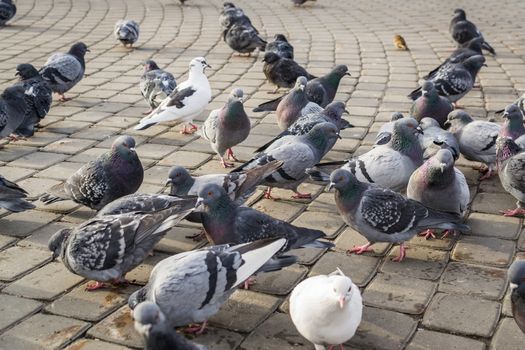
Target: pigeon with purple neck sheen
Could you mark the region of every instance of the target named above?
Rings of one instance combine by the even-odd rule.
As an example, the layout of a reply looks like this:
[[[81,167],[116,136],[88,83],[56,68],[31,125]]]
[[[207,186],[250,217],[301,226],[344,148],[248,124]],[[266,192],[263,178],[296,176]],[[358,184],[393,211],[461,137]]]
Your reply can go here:
[[[435,154],[442,148],[446,148],[450,150],[455,160],[459,159],[460,153],[459,144],[455,136],[451,132],[442,129],[437,121],[432,118],[423,118],[420,122],[420,126],[423,131],[423,134],[419,135],[420,144],[423,150],[423,159],[428,159]]]
[[[448,115],[454,108],[451,102],[447,98],[440,96],[431,81],[425,81],[422,86],[422,95],[413,102],[410,112],[411,116],[419,121],[423,118],[432,118],[438,121],[440,126],[443,127]]]
[[[497,138],[496,145],[496,161],[499,178],[503,188],[517,200],[516,204],[518,208],[501,211],[505,216],[514,216],[521,217],[525,215],[525,150],[521,149],[511,138],[501,136]]]
[[[150,109],[142,114],[149,114],[156,108],[157,108],[164,99],[171,94],[176,87],[176,80],[172,74],[159,68],[155,61],[151,60],[144,61],[144,72],[140,81],[140,89],[142,95],[150,107]]]
[[[11,1],[13,0],[1,0],[0,3],[0,26],[5,26],[7,22],[15,16],[17,9],[16,5]]]
[[[450,33],[459,46],[473,39],[478,37],[482,39],[482,48],[488,51],[493,55],[497,55],[493,47],[484,39],[482,33],[478,29],[474,23],[470,21],[466,18],[466,14],[464,10],[459,8],[454,10],[454,15],[450,23],[449,28]]]
[[[249,136],[251,124],[243,106],[243,91],[239,88],[234,88],[231,92],[225,104],[222,108],[213,110],[204,123],[198,133],[201,137],[210,142],[211,149],[216,152],[220,159],[220,163],[224,168],[233,167],[234,165],[225,161],[223,157],[227,152],[227,158],[238,161],[233,152],[232,148],[245,140]]]
[[[266,46],[265,52],[272,52],[277,54],[281,57],[287,58],[293,60],[294,56],[294,49],[292,45],[291,45],[283,34],[275,34],[274,41],[270,42]]]
[[[264,62],[263,71],[268,81],[277,86],[273,93],[276,93],[279,88],[292,88],[296,82],[297,78],[302,76],[309,80],[316,78],[316,77],[310,74],[301,66],[293,60],[281,57],[277,54],[273,52],[266,52],[262,61]]]
[[[26,210],[36,208],[33,204],[29,202],[25,199],[27,196],[27,192],[22,188],[15,183],[8,180],[4,177],[0,175],[0,207],[12,212],[21,212]]]
[[[48,189],[46,193],[41,196],[40,200],[46,204],[50,204],[56,202],[70,199],[77,203],[87,206],[93,209],[98,210],[114,200],[137,191],[143,181],[144,171],[141,163],[135,150],[135,140],[130,136],[120,136],[113,143],[110,150],[100,156],[95,160],[88,163],[83,166],[72,175],[63,183],[58,184]]]
[[[393,113],[392,113],[390,121],[383,124],[380,128],[376,136],[376,140],[374,145],[379,145],[386,144],[390,140],[394,125],[396,121],[401,119],[405,117],[404,116],[401,112],[395,112]],[[415,119],[413,121],[417,122]]]
[[[353,174],[344,169],[337,169],[331,174],[329,188],[335,188],[335,199],[338,210],[343,219],[348,225],[366,238],[368,243],[359,247],[355,247],[348,252],[360,254],[370,250],[370,246],[377,242],[387,242],[400,244],[400,254],[392,260],[400,262],[405,256],[405,249],[404,242],[408,240],[423,230],[430,229],[458,230],[462,232],[468,232],[471,228],[460,223],[461,219],[459,215],[438,211],[425,206],[417,201],[405,197],[399,193],[359,181]]]
[[[520,109],[517,105],[511,104],[505,108],[502,118],[504,118],[504,122],[499,132],[499,136],[504,137],[508,137],[512,139],[520,148],[525,148],[525,127],[523,123],[523,115]]]
[[[515,260],[511,265],[507,273],[510,286],[511,294],[511,307],[513,316],[516,323],[522,332],[525,333],[525,260]]]

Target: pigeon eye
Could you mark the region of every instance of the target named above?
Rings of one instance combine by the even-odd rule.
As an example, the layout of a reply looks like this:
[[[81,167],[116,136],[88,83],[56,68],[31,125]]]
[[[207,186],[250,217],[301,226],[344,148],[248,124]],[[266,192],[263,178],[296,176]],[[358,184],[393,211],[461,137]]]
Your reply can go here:
[[[348,292],[351,292],[352,288],[352,287],[351,285],[348,289]]]
[[[212,196],[213,194],[213,193],[211,190],[209,193],[208,191],[208,196]]]

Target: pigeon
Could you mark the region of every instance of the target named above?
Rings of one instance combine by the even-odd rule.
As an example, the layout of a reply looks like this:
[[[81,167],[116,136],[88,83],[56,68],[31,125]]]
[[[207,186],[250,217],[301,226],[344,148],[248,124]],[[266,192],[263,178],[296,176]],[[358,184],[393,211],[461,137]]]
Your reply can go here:
[[[307,96],[308,100],[317,104],[321,107],[324,108],[333,101],[337,92],[341,79],[345,76],[350,76],[347,65],[338,65],[327,74],[321,77],[313,79],[308,81],[304,90]],[[273,100],[261,104],[253,110],[254,112],[271,111],[275,111],[283,98],[288,95],[284,95]]]
[[[166,321],[166,317],[157,304],[150,301],[146,301],[137,305],[133,311],[134,325],[136,331],[144,337],[145,350],[206,350],[206,347],[193,343],[169,327]]]
[[[412,173],[423,163],[423,152],[416,135],[422,132],[417,123],[413,118],[404,118],[395,122],[393,132],[390,140],[385,144],[379,145],[367,152],[357,157],[344,162],[342,169],[349,171],[360,181],[372,184],[397,191],[404,190]],[[312,181],[325,182],[329,182],[329,175],[319,170],[324,167],[338,164],[342,164],[339,162],[317,164],[316,168],[310,168],[306,170]]]
[[[64,182],[51,187],[45,194],[40,197],[40,200],[46,204],[50,204],[59,201],[70,199],[77,203],[87,206],[93,209],[98,210],[114,200],[129,194],[136,192],[142,183],[144,172],[140,161],[135,151],[135,140],[129,136],[120,136],[113,142],[111,150],[101,155],[97,159],[86,164],[79,169]]]
[[[83,78],[85,71],[85,61],[84,57],[87,52],[91,52],[83,42],[78,42],[71,47],[68,53],[56,53],[49,57],[45,64],[40,71],[41,76],[47,81],[48,81],[53,91],[59,94],[59,101],[67,101],[72,98],[66,98],[64,94],[72,88]]]
[[[259,270],[268,271],[276,270],[289,265],[290,261],[278,258],[272,258],[287,243],[284,238],[250,242],[246,244],[234,245],[227,244],[211,246],[174,255],[162,260],[153,268],[147,285],[132,294],[128,300],[128,304],[131,309],[135,309],[138,304],[145,301],[150,301],[156,303],[166,317],[166,321],[169,329],[199,322],[205,322],[199,327],[186,328],[186,332],[192,332],[202,333],[206,327],[207,319],[217,313],[220,308],[242,282]],[[274,262],[267,265],[270,260]]]
[[[384,123],[380,128],[376,136],[375,142],[374,145],[380,145],[388,143],[391,137],[393,131],[394,125],[396,121],[401,119],[405,117],[404,116],[401,112],[394,112],[391,116],[390,122]],[[417,121],[413,120],[417,123]]]
[[[401,35],[395,35],[393,41],[395,47],[402,50],[407,51],[409,50],[405,40]]]
[[[292,0],[292,3],[295,4],[293,5],[297,7],[301,5],[302,5],[308,1],[318,1],[316,0]]]
[[[454,40],[460,45],[465,43],[477,37],[481,37],[483,40],[482,47],[493,55],[497,55],[495,51],[489,43],[485,41],[481,32],[477,29],[476,25],[467,19],[465,11],[462,9],[455,9],[454,14],[449,26],[449,30]]]
[[[323,122],[330,122],[337,126],[341,130],[353,127],[348,121],[342,118],[342,113],[349,113],[345,108],[345,104],[341,102],[331,102],[325,109],[320,112],[315,112],[300,116],[297,120],[284,131],[264,145],[258,148],[255,152],[261,152],[268,148],[272,143],[281,138],[288,135],[303,135],[308,133],[314,126]]]
[[[29,112],[22,123],[17,128],[14,132],[15,136],[28,137],[33,136],[35,131],[35,127],[39,124],[40,120],[46,116],[50,109],[52,102],[52,91],[49,85],[38,72],[35,67],[30,64],[19,64],[17,67],[17,71],[16,75],[19,76],[20,80],[17,84],[23,87],[26,99],[29,105]]]
[[[499,136],[511,138],[520,148],[525,148],[525,127],[523,124],[523,115],[520,109],[517,105],[511,104],[505,108],[504,112],[502,116],[505,119],[499,133]]]
[[[455,136],[450,132],[442,129],[437,121],[432,118],[423,118],[420,122],[420,126],[423,131],[423,134],[419,135],[419,141],[423,151],[423,159],[426,160],[436,154],[440,149],[445,148],[449,150],[452,154],[454,159],[457,160],[460,155],[460,149],[459,144]]]
[[[128,46],[131,48],[136,41],[138,40],[139,36],[139,24],[133,20],[120,20],[115,24],[114,33],[115,37],[126,47]]]
[[[279,88],[292,88],[299,77],[303,76],[310,80],[316,78],[316,77],[310,74],[301,66],[293,60],[281,57],[277,54],[273,52],[268,52],[264,54],[263,63],[264,61],[263,70],[267,80],[278,87],[274,90],[275,94]]]
[[[411,175],[407,188],[407,197],[421,203],[427,207],[432,209],[456,214],[464,218],[470,199],[470,191],[464,175],[461,171],[454,167],[454,158],[451,152],[447,149],[440,149],[437,153],[430,158]],[[433,232],[429,228],[424,234],[427,238],[431,237],[435,238]],[[447,236],[449,232],[445,232],[445,237]]]
[[[24,189],[20,187],[15,183],[8,180],[4,177],[0,175],[0,207],[12,212],[20,212],[31,209],[36,207],[31,203],[26,200],[28,193]]]
[[[440,69],[430,80],[440,95],[448,98],[450,102],[455,103],[469,92],[473,87],[477,74],[482,66],[486,66],[485,59],[482,55],[475,55],[459,63],[447,65],[445,69]],[[409,94],[408,97],[416,101],[422,94],[422,88],[420,87]]]
[[[53,259],[59,256],[68,270],[83,277],[97,281],[93,284],[88,285],[87,290],[93,290],[105,287],[105,282],[110,282],[115,285],[125,283],[125,274],[141,264],[148,255],[169,230],[193,210],[196,201],[195,198],[179,199],[173,198],[169,205],[158,210],[129,212],[121,214],[107,215],[98,215],[73,228],[68,228],[60,230],[51,237],[48,243],[49,250],[53,252]]]
[[[412,117],[419,121],[423,118],[432,118],[438,121],[441,127],[443,127],[448,115],[454,108],[451,102],[445,97],[439,95],[432,81],[425,81],[421,88],[422,95],[414,101],[410,110],[410,113]]]
[[[242,89],[236,88],[231,91],[228,99],[223,107],[212,111],[202,126],[198,133],[202,138],[210,142],[211,148],[216,152],[220,159],[220,163],[224,168],[233,167],[233,163],[227,163],[223,158],[225,153],[227,153],[227,158],[238,161],[233,152],[232,147],[237,145],[244,141],[249,136],[251,124],[243,106],[243,93]]]
[[[176,87],[176,80],[172,74],[159,68],[157,64],[152,60],[147,60],[144,64],[144,72],[140,81],[140,88],[142,95],[151,108],[148,111],[142,114],[150,114],[154,109],[158,107],[162,100],[163,100],[171,94]]]
[[[518,106],[523,115],[525,116],[525,94],[522,95],[522,96],[515,100],[512,104]],[[503,113],[505,109],[502,109],[495,111],[496,115],[497,114]]]
[[[328,275],[319,275],[305,279],[294,288],[290,297],[290,317],[300,334],[314,344],[316,350],[326,350],[326,346],[331,345],[330,350],[335,345],[344,343],[353,337],[361,321],[363,305],[360,290],[349,277],[345,276],[338,267],[334,272]]]
[[[211,99],[211,88],[205,73],[205,68],[212,68],[206,62],[205,57],[197,57],[190,62],[188,79],[177,86],[175,90],[149,115],[142,119],[134,129],[137,130],[144,130],[160,122],[176,121],[189,124],[191,128],[188,132],[186,124],[181,131],[182,134],[194,133],[198,128],[192,123],[193,119],[202,113],[208,105]]]
[[[223,2],[223,8],[220,13],[219,22],[223,30],[227,30],[234,24],[238,23],[240,24],[252,26],[252,24],[248,16],[246,16],[241,8],[237,7],[231,2]]]
[[[16,84],[6,88],[0,95],[0,139],[7,137],[15,142],[19,138],[13,133],[19,128],[22,123],[29,118],[32,112],[31,105],[31,95],[26,95],[24,85]]]
[[[253,51],[258,48],[261,51],[265,51],[265,49],[267,42],[259,35],[257,30],[251,25],[244,24],[240,23],[235,23],[230,27],[222,32],[223,39],[226,44],[235,51],[241,54],[247,53],[249,57]]]
[[[146,213],[156,212],[162,210],[167,209],[181,201],[182,197],[163,194],[153,194],[136,193],[124,196],[117,199],[104,206],[102,209],[97,212],[97,216],[102,217],[102,216],[123,214],[135,212]],[[192,198],[196,199],[196,196],[185,196],[185,198]]]
[[[470,115],[464,111],[460,110],[455,110],[449,114],[448,118],[445,124],[448,129],[458,140],[460,151],[467,160],[480,162],[485,164],[488,168],[486,174],[479,179],[481,180],[486,179],[491,176],[496,160],[496,141],[501,127],[496,123],[485,121],[474,121]]]
[[[510,285],[511,293],[511,303],[512,313],[515,321],[518,326],[523,333],[525,333],[525,260],[517,260],[511,264],[507,273]]]
[[[306,135],[291,135],[283,137],[275,142],[263,152],[257,154],[250,160],[233,171],[233,172],[257,168],[274,160],[280,160],[284,162],[281,168],[265,178],[262,184],[269,187],[265,192],[265,198],[271,199],[271,189],[275,187],[293,190],[295,194],[292,198],[311,198],[311,193],[299,193],[297,188],[307,177],[305,170],[312,167],[320,161],[324,156],[334,145],[338,138],[340,138],[339,129],[331,122],[316,124]]]
[[[0,26],[5,26],[7,22],[15,16],[17,9],[15,4],[13,4],[12,0],[1,0],[0,3]]]
[[[286,37],[282,34],[274,34],[274,40],[266,45],[265,52],[273,52],[281,57],[293,60],[294,58],[294,49],[292,45],[288,41]]]
[[[496,161],[499,178],[503,188],[517,200],[517,208],[503,211],[504,216],[511,216],[521,217],[525,215],[525,150],[521,149],[510,137],[499,136],[496,141]]]
[[[405,242],[421,231],[429,229],[457,230],[463,232],[467,232],[471,229],[466,225],[458,223],[462,220],[458,215],[431,209],[416,201],[405,197],[399,193],[373,185],[361,182],[350,172],[344,169],[337,169],[331,174],[329,188],[335,188],[335,199],[338,210],[344,221],[352,228],[369,240],[365,245],[353,248],[347,252],[360,254],[370,250],[370,246],[377,242],[387,242],[400,244],[400,253],[393,261],[401,262],[405,256]]]

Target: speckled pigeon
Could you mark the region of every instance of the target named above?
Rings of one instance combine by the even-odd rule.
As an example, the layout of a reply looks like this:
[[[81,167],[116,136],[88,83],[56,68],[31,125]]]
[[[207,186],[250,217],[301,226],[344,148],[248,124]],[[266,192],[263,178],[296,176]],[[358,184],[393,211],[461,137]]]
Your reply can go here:
[[[292,88],[296,82],[297,78],[301,76],[306,77],[308,81],[317,77],[310,74],[301,66],[293,60],[281,57],[277,54],[272,52],[266,52],[263,61],[264,62],[263,71],[269,82],[277,86],[273,93],[277,92],[279,88]]]
[[[248,16],[245,15],[243,11],[240,7],[236,7],[233,3],[229,2],[223,2],[223,8],[220,13],[219,18],[219,22],[223,30],[229,29],[233,24],[238,23],[251,26],[252,24]]]
[[[502,116],[505,119],[499,133],[499,136],[511,138],[520,148],[525,148],[525,127],[523,123],[523,115],[520,109],[517,105],[511,104],[505,108],[504,112]]]
[[[396,112],[392,113],[391,118],[389,122],[383,124],[380,128],[376,136],[375,146],[376,145],[380,145],[388,143],[391,137],[393,131],[394,125],[396,121],[401,119],[405,117],[404,116],[401,112]]]
[[[132,193],[136,192],[142,183],[144,172],[140,161],[135,151],[135,142],[133,138],[129,136],[120,136],[113,142],[111,150],[98,157],[97,159],[86,164],[79,169],[64,182],[51,187],[45,194],[41,196],[40,200],[46,204],[50,204],[59,201],[70,199],[76,202],[97,210],[116,199]]]
[[[133,311],[134,325],[136,331],[144,337],[145,350],[208,350],[204,346],[193,343],[180,334],[174,329],[167,325],[166,317],[157,304],[150,301],[146,301],[137,305]]]
[[[249,57],[253,51],[258,48],[261,51],[265,51],[265,49],[267,42],[259,35],[257,30],[251,25],[240,23],[235,23],[230,27],[222,32],[222,36],[225,43],[232,49],[237,52],[241,54],[247,53]]]
[[[484,163],[488,168],[487,173],[479,179],[482,180],[490,177],[492,173],[496,160],[496,141],[501,126],[492,122],[478,120],[474,121],[470,115],[464,111],[460,110],[455,110],[449,114],[447,121],[445,124],[450,132],[455,136],[458,141],[461,153],[468,160]]]
[[[460,149],[459,144],[455,136],[450,132],[442,129],[437,121],[432,118],[423,118],[420,122],[420,126],[423,131],[423,134],[419,135],[419,141],[423,151],[423,157],[425,160],[437,153],[440,149],[445,148],[450,150],[455,160],[459,159],[460,153]]]
[[[439,229],[458,230],[462,232],[467,232],[471,229],[464,224],[460,224],[461,218],[457,215],[439,211],[429,208],[414,200],[407,198],[396,192],[359,181],[352,173],[343,169],[337,169],[331,175],[329,188],[335,187],[335,199],[338,210],[344,221],[352,228],[368,239],[368,243],[359,247],[355,247],[348,251],[350,253],[354,252],[360,254],[370,250],[370,246],[377,242],[387,242],[400,244],[400,254],[392,260],[400,262],[405,258],[405,248],[404,243],[418,233],[427,229]]]
[[[340,138],[339,129],[333,124],[329,122],[325,123],[317,124],[310,132],[304,135],[291,135],[283,137],[275,142],[263,152],[256,154],[251,160],[232,171],[246,170],[259,167],[274,160],[280,160],[284,162],[281,168],[265,178],[263,184],[269,187],[265,193],[265,198],[271,199],[271,189],[275,187],[293,190],[295,194],[292,198],[311,198],[311,193],[299,193],[297,188],[307,177],[305,170],[312,167],[320,161],[324,156],[334,145],[338,138]]]
[[[211,149],[216,152],[220,159],[220,163],[224,168],[233,167],[233,163],[227,163],[223,158],[225,153],[227,153],[227,158],[237,161],[237,159],[234,155],[232,148],[245,140],[249,136],[251,124],[243,106],[243,90],[235,87],[231,92],[225,104],[222,108],[213,110],[204,123],[198,133],[201,137],[210,142]]]
[[[274,34],[274,40],[266,45],[265,52],[271,52],[275,53],[281,57],[282,57],[294,60],[294,49],[292,45],[288,41],[286,37],[282,34]]]
[[[72,99],[70,98],[66,98],[64,94],[72,88],[83,78],[85,70],[85,61],[84,57],[86,53],[90,51],[83,42],[78,42],[71,47],[68,53],[56,53],[49,57],[44,66],[41,68],[40,73],[45,80],[48,81],[53,91],[59,94],[59,101],[65,101]]]
[[[162,101],[173,92],[177,85],[174,76],[170,73],[159,68],[155,61],[151,60],[147,60],[144,64],[144,72],[140,81],[140,88],[142,95],[151,108],[142,114],[149,114],[156,108],[157,108]]]
[[[140,31],[139,24],[133,20],[120,20],[115,24],[114,33],[115,36],[125,47],[129,46],[131,48],[136,41],[138,40]]]
[[[125,274],[140,265],[165,234],[169,230],[193,210],[196,200],[195,198],[178,199],[172,197],[171,202],[166,207],[161,205],[159,210],[140,211],[111,215],[99,215],[71,229],[63,229],[57,232],[49,239],[48,246],[49,250],[53,252],[53,258],[60,256],[63,263],[73,273],[97,282],[88,286],[87,290],[94,290],[105,286],[104,282],[110,282],[115,285],[125,282]],[[161,198],[162,203],[166,202],[167,198]]]
[[[0,207],[12,212],[21,212],[26,210],[36,208],[33,204],[29,202],[25,198],[27,197],[27,193],[24,189],[20,187],[15,183],[8,180],[4,177],[0,175]]]
[[[15,16],[17,10],[16,5],[11,1],[13,0],[1,0],[0,3],[0,26],[4,26],[11,19]]]
[[[496,144],[496,162],[500,181],[504,189],[516,199],[517,208],[501,211],[506,216],[512,216],[523,217],[525,214],[525,150],[521,149],[510,137],[498,137]]]
[[[32,114],[31,104],[31,97],[25,94],[25,90],[23,86],[19,84],[14,85],[6,88],[0,95],[0,139],[7,137],[8,139],[17,140],[17,136],[13,134],[18,127]]]
[[[421,90],[423,94],[414,101],[411,107],[410,113],[412,117],[419,121],[423,118],[432,118],[438,121],[440,126],[443,127],[448,115],[454,108],[451,102],[445,97],[439,95],[432,82],[433,81],[425,81],[423,84]]]
[[[449,30],[454,40],[460,45],[465,43],[477,37],[481,37],[483,40],[482,45],[483,49],[489,51],[492,55],[496,55],[495,51],[489,43],[485,41],[481,32],[477,29],[476,25],[467,19],[465,11],[461,9],[454,10],[454,15],[451,21],[449,26]]]
[[[523,333],[525,333],[525,260],[515,260],[511,265],[507,273],[510,285],[511,293],[511,303],[512,313],[515,321],[518,326]]]

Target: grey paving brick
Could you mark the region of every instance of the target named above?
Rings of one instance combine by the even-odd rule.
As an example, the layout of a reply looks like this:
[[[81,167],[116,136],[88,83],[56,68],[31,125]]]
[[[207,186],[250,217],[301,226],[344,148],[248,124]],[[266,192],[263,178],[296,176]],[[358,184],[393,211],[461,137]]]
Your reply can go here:
[[[0,266],[0,280],[7,281],[12,281],[22,274],[31,270],[43,264],[51,259],[50,253],[39,249],[33,248],[15,246],[0,252],[0,259],[2,263]]]
[[[8,327],[21,320],[29,315],[38,311],[42,306],[40,302],[28,299],[7,295],[2,293],[0,296],[0,313],[2,314],[2,318],[0,318],[0,331],[2,331]]]

